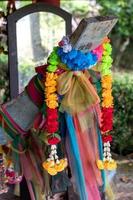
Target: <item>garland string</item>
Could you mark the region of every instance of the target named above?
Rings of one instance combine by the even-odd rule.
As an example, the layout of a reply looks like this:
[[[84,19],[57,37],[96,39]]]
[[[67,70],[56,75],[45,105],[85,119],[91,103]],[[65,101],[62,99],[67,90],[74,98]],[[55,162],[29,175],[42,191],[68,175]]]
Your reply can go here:
[[[110,142],[112,142],[112,137],[110,133],[113,127],[113,111],[114,113],[113,105],[112,86],[112,79],[111,70],[112,60],[111,56],[112,48],[110,42],[110,41],[107,37],[104,41],[103,45],[102,43],[103,49],[103,54],[101,60],[101,73],[102,79],[101,77],[102,93],[102,113],[101,130],[103,145],[103,160],[99,160],[97,161],[97,165],[99,169],[112,170],[116,169],[116,163],[112,158],[110,147]]]
[[[59,134],[58,135],[59,124],[58,117],[59,119],[58,112],[58,96],[56,92],[57,92],[57,80],[58,76],[56,72],[58,63],[59,63],[59,59],[57,53],[56,54],[57,48],[54,48],[54,50],[51,54],[48,60],[48,65],[46,75],[46,80],[44,80],[44,88],[46,107],[47,105],[46,112],[46,124],[45,128],[47,133],[47,142],[50,146],[50,152],[49,156],[47,160],[43,162],[43,166],[46,171],[51,175],[55,175],[59,172],[63,171],[67,166],[67,160],[66,158],[62,159],[59,159],[59,157],[57,154],[57,145],[60,141],[61,140]]]

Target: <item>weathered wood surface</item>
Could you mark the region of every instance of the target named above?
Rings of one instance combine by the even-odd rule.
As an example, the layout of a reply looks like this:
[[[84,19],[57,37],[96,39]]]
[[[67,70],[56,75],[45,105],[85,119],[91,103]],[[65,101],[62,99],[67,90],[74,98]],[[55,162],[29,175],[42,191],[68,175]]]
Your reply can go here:
[[[84,51],[82,52],[87,52],[94,49],[99,45],[102,43],[103,38],[105,38],[109,33],[112,29],[116,23],[118,19],[114,16],[104,16],[106,17],[100,16],[96,16],[98,17],[85,18],[82,20],[81,21],[77,28],[71,36],[71,40],[72,46],[76,49]]]

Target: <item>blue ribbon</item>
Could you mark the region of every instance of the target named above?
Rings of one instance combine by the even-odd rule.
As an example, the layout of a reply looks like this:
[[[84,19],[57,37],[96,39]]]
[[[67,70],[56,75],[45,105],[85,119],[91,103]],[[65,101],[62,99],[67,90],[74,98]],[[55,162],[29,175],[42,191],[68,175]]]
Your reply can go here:
[[[82,164],[80,158],[80,154],[77,140],[76,136],[76,132],[74,126],[72,116],[66,113],[65,112],[65,117],[67,125],[68,132],[69,136],[70,147],[70,151],[72,156],[72,160],[71,161],[74,168],[74,174],[76,181],[77,190],[78,190],[80,196],[80,200],[88,200],[88,196],[86,190],[85,182],[84,177],[82,166]]]

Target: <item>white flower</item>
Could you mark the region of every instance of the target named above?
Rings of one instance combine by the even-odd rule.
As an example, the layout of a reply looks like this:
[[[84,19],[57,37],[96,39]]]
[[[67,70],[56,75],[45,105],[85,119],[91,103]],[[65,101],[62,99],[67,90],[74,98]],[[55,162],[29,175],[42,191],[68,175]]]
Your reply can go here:
[[[71,44],[66,44],[68,45],[65,45],[61,48],[63,48],[63,52],[66,53],[70,52],[72,49],[72,48]]]

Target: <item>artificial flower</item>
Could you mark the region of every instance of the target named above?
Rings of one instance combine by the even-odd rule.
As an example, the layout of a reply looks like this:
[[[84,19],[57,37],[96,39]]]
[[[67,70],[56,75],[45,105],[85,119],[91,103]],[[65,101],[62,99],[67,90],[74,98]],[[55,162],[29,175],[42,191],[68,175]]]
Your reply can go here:
[[[45,90],[45,96],[46,96],[52,93],[56,92],[56,87],[54,86],[50,87],[47,87]]]
[[[111,107],[105,108],[107,107],[103,107],[102,109],[101,122],[101,131],[103,132],[107,132],[111,130],[112,130],[113,124],[113,108]]]
[[[107,37],[106,36],[103,40],[103,44],[106,43],[110,43],[110,39]]]
[[[104,169],[104,165],[102,160],[98,160],[97,163],[97,165],[98,169],[103,170]]]
[[[46,122],[46,129],[48,133],[52,134],[58,131],[58,127],[59,127],[58,121],[54,120],[48,121],[47,119]]]
[[[53,176],[57,174],[57,170],[53,167],[52,168],[48,168],[48,170],[47,170],[50,175]]]
[[[118,167],[117,166],[116,162],[112,159],[111,161],[104,161],[104,169],[107,170],[114,170]]]
[[[101,61],[103,53],[103,45],[100,45],[92,51],[93,53],[97,55],[98,61]]]
[[[103,89],[102,92],[102,97],[105,98],[103,97],[107,98],[112,96],[112,90],[110,89]]]
[[[54,76],[52,80],[47,78],[45,84],[46,87],[55,87],[57,84],[56,80],[54,78]]]
[[[106,107],[106,108],[114,106],[113,105],[113,97],[111,96],[108,97],[103,99],[102,103],[102,107]]]
[[[49,72],[52,72],[57,70],[57,65],[49,65],[47,68]]]
[[[102,84],[102,88],[111,89],[112,85],[112,76],[110,75],[106,75],[104,76],[103,76],[101,80]]]
[[[55,164],[54,161],[45,161],[45,163],[44,161],[42,165],[43,167],[43,168],[47,170],[52,167],[54,167]]]
[[[60,163],[55,165],[55,170],[56,168],[57,172],[61,172],[62,171],[66,168],[68,164],[67,159],[62,159],[58,162]]]
[[[57,101],[58,99],[58,98],[57,94],[54,93],[50,94],[52,93],[48,93],[48,95],[47,93],[45,97],[50,101]]]
[[[46,99],[46,104],[49,108],[54,109],[58,107],[58,102],[54,100],[50,100]]]
[[[59,56],[62,63],[66,64],[68,68],[74,71],[79,71],[89,68],[93,66],[97,63],[98,60],[97,55],[92,52],[86,53],[84,53],[79,50],[73,49],[68,53],[63,52],[63,49],[61,48],[59,48],[57,52]]]
[[[118,167],[117,166],[116,162],[112,159],[111,161],[105,160],[107,161],[98,160],[97,163],[98,169],[103,170],[114,170]]]
[[[52,145],[56,145],[57,144],[61,141],[61,137],[57,134],[53,134],[53,135],[48,136],[48,144]]]
[[[112,142],[112,135],[102,135],[102,139],[103,143]]]

